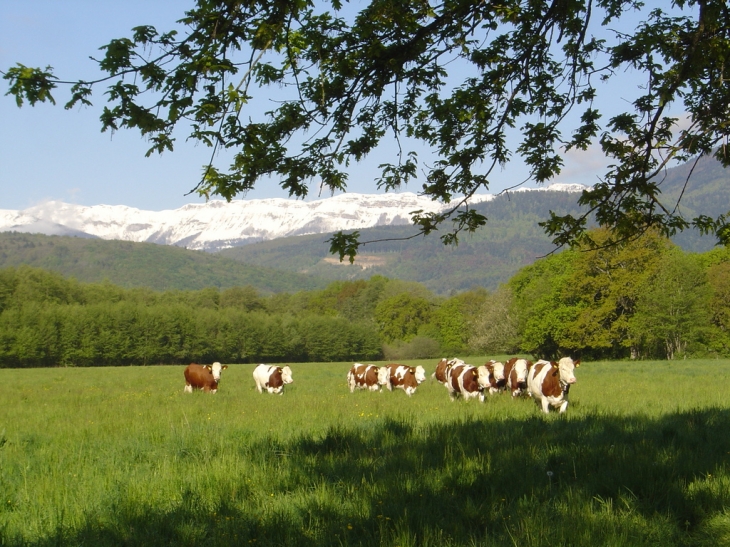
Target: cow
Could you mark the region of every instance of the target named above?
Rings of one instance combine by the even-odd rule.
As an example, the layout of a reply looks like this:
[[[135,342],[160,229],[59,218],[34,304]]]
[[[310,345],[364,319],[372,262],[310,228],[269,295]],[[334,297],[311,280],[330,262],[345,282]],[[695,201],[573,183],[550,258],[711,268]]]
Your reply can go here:
[[[200,389],[205,392],[216,393],[221,376],[222,371],[228,368],[227,364],[222,366],[220,362],[216,362],[211,365],[202,365],[194,363],[189,364],[184,371],[184,375],[186,383],[184,392],[192,393],[194,389]]]
[[[472,398],[479,398],[480,402],[484,402],[484,390],[489,387],[489,369],[484,365],[477,367],[466,364],[458,364],[450,368],[449,375],[449,381],[447,387],[452,401],[461,396],[465,400]]]
[[[491,360],[484,364],[489,374],[488,388],[486,388],[491,395],[497,393],[503,389],[505,384],[505,372],[504,374],[505,365],[498,361]]]
[[[258,392],[261,394],[264,387],[270,394],[283,394],[284,386],[293,382],[292,376],[292,372],[289,366],[280,367],[271,365],[260,364],[253,370],[253,376]]]
[[[425,370],[421,365],[414,367],[397,364],[390,364],[385,367],[389,372],[387,386],[391,392],[394,387],[402,389],[409,397],[415,392],[419,384],[425,381],[426,375]]]
[[[379,391],[383,385],[388,385],[390,370],[386,367],[378,367],[372,364],[365,365],[358,363],[354,363],[347,375],[347,381],[352,394],[356,389],[366,389],[370,391]]]
[[[522,358],[512,358],[505,362],[504,368],[505,386],[511,393],[514,398],[527,392],[527,382],[528,372],[534,364],[530,361]]]
[[[568,405],[568,397],[570,386],[576,383],[574,372],[575,367],[579,366],[580,360],[574,361],[569,357],[565,357],[556,362],[541,360],[534,363],[529,372],[527,383],[529,393],[541,408],[542,412],[548,413],[551,406],[558,408],[560,413],[564,413]]]
[[[449,359],[445,358],[442,358],[437,365],[435,371],[432,375],[432,378],[434,378],[445,386],[448,386],[449,380],[449,370],[454,366],[460,364],[462,365],[465,364],[463,360],[456,358]]]

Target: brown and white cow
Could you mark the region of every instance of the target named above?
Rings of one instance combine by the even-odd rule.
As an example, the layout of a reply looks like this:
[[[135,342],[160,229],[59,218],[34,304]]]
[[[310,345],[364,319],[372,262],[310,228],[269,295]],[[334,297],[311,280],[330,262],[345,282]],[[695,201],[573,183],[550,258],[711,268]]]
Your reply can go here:
[[[425,370],[421,365],[414,367],[397,364],[390,364],[385,367],[389,371],[389,375],[387,385],[388,389],[398,388],[403,389],[408,396],[412,395],[416,390],[419,384],[425,381],[426,375]]]
[[[503,389],[505,385],[505,366],[502,362],[491,360],[484,364],[489,374],[488,385],[488,391],[491,395],[497,393]]]
[[[465,400],[472,398],[479,398],[480,402],[484,402],[484,390],[489,388],[489,369],[484,365],[477,367],[466,364],[458,364],[450,368],[449,374],[450,376],[447,387],[452,401],[461,396]]]
[[[533,365],[532,361],[522,358],[512,358],[505,362],[504,368],[505,386],[511,393],[514,398],[527,392],[527,381],[528,373]]]
[[[221,372],[229,367],[226,365],[221,365],[218,361],[210,365],[203,365],[192,363],[185,368],[184,375],[186,384],[183,392],[191,393],[195,389],[201,389],[206,392],[216,393],[221,376]]]
[[[505,376],[505,368],[504,363],[491,359],[484,364],[491,375],[489,381],[490,393],[495,393],[503,390],[506,383]]]
[[[445,358],[442,358],[437,365],[435,371],[432,375],[432,378],[434,378],[439,382],[448,387],[448,384],[450,380],[449,372],[452,367],[459,364],[465,364],[463,360],[456,358],[449,359]]]
[[[264,387],[269,393],[276,394],[283,394],[284,386],[293,382],[292,376],[292,372],[289,366],[280,367],[271,365],[260,364],[253,370],[253,376],[257,389],[261,394]]]
[[[542,360],[536,361],[530,370],[527,383],[529,393],[540,407],[544,413],[548,413],[551,406],[559,409],[560,413],[564,413],[568,405],[568,395],[570,386],[577,382],[573,370],[580,364],[580,360],[574,361],[569,357],[563,357],[558,363]]]
[[[372,391],[379,391],[383,385],[388,385],[390,370],[386,367],[378,367],[372,364],[365,365],[358,363],[354,363],[347,375],[347,380],[351,393],[358,389],[366,389]]]

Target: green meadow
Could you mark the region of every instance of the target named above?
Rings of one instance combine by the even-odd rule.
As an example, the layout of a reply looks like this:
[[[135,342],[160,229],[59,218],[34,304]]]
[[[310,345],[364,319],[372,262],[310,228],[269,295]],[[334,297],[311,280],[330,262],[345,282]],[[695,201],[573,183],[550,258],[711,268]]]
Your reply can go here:
[[[183,366],[26,369],[0,369],[0,545],[7,546],[380,546],[730,546],[730,359],[638,362],[587,362],[578,367],[567,414],[542,415],[530,398],[512,400],[507,393],[479,401],[450,401],[446,389],[429,378],[410,399],[402,391],[349,393],[344,376],[352,363],[292,364],[294,381],[281,396],[256,393],[251,375],[254,365],[231,365],[223,374],[218,394],[184,393]],[[430,376],[438,360],[408,362],[423,365]],[[468,360],[481,365],[485,356]]]

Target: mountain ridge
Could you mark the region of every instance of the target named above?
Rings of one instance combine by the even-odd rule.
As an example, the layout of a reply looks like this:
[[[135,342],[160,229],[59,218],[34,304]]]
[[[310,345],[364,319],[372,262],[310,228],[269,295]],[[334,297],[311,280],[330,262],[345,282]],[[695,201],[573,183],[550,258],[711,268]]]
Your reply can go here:
[[[512,277],[519,269],[556,250],[538,223],[547,219],[550,213],[580,215],[586,211],[577,205],[576,191],[585,187],[574,186],[568,191],[551,191],[549,187],[506,192],[499,196],[483,195],[469,205],[488,218],[487,226],[473,233],[461,233],[458,246],[444,246],[438,236],[452,227],[447,220],[431,236],[411,238],[419,230],[408,222],[408,213],[423,203],[413,195],[388,194],[367,198],[360,194],[348,194],[314,202],[319,210],[330,208],[329,214],[318,217],[312,212],[314,205],[299,201],[271,202],[268,210],[260,200],[249,200],[259,215],[246,217],[250,231],[241,238],[241,226],[227,226],[233,235],[227,238],[214,228],[227,224],[220,211],[228,208],[223,201],[204,206],[186,206],[182,212],[190,222],[176,232],[170,216],[166,225],[144,216],[149,213],[118,205],[125,217],[114,221],[111,206],[98,206],[84,218],[79,207],[67,205],[46,216],[38,214],[47,210],[0,211],[0,242],[0,268],[24,264],[54,270],[87,282],[105,279],[123,286],[148,286],[159,290],[250,285],[264,292],[304,290],[336,280],[364,279],[377,275],[418,282],[443,295],[479,286],[492,290]],[[661,182],[662,197],[669,207],[682,196],[681,211],[689,218],[701,213],[713,216],[727,213],[730,206],[730,171],[711,158],[701,158],[696,165],[685,164],[667,171]],[[327,239],[335,231],[356,229],[360,232],[363,245],[353,266],[330,255]],[[686,251],[703,252],[715,246],[715,239],[687,229],[672,239]],[[126,235],[169,245],[103,240],[116,234],[115,230],[126,230]],[[282,236],[269,240],[255,230],[269,225],[279,228],[281,233],[311,234]],[[70,230],[75,237],[43,238],[28,233],[40,227],[58,235]],[[381,208],[365,213],[364,199],[381,199]],[[214,253],[183,249],[194,244]],[[205,233],[211,218],[219,223]],[[294,215],[292,207],[298,207],[305,213]],[[391,202],[386,215],[384,200]],[[288,215],[296,218],[285,223],[283,219]]]
[[[363,194],[347,193],[325,199],[308,202],[278,198],[228,202],[215,200],[202,204],[190,204],[174,210],[146,211],[124,206],[83,206],[51,201],[19,211],[0,210],[0,230],[51,235],[68,235],[179,246],[194,250],[217,251],[256,242],[294,236],[335,232],[341,230],[357,230],[378,226],[409,225],[412,211],[438,212],[451,207],[409,192],[394,194]],[[514,192],[578,192],[586,188],[580,185],[553,185],[537,189],[520,189]],[[470,207],[496,199],[494,194],[480,194],[470,199]]]

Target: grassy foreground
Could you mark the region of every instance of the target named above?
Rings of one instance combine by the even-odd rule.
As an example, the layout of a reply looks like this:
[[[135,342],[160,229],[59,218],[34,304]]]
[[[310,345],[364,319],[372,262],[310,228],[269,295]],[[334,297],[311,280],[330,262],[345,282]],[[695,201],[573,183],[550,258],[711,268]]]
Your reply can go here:
[[[271,545],[290,546],[717,546],[730,544],[730,360],[584,364],[575,372],[579,382],[571,389],[571,404],[566,415],[541,416],[532,400],[495,396],[485,402],[450,402],[445,388],[429,379],[410,400],[403,392],[350,394],[344,380],[350,363],[292,365],[294,381],[283,396],[258,395],[250,375],[254,365],[232,365],[225,371],[218,394],[183,394],[183,367],[0,370],[0,545],[16,547],[156,545],[185,546]],[[432,373],[437,360],[418,362]]]

